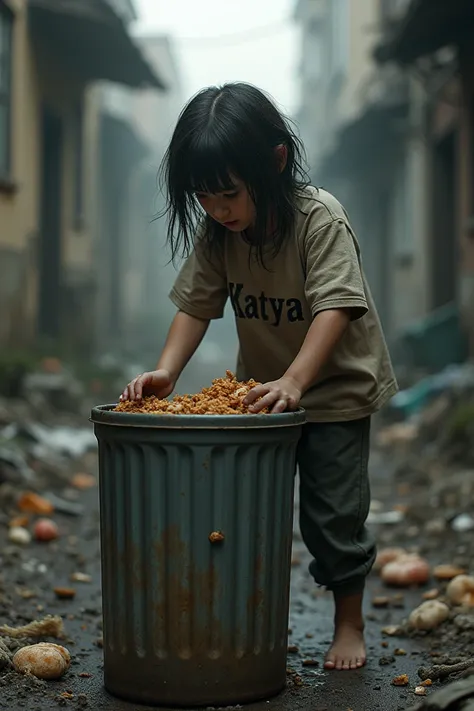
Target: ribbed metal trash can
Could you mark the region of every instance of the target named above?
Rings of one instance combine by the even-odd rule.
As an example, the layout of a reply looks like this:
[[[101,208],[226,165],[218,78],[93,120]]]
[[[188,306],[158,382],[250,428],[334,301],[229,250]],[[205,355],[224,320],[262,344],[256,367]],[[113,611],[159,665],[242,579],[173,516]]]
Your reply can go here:
[[[161,706],[223,706],[269,698],[285,687],[296,445],[305,419],[303,411],[275,415],[197,416],[148,415],[113,412],[113,406],[94,407],[91,418],[99,446],[99,460],[104,640],[104,683],[113,695],[137,702]]]

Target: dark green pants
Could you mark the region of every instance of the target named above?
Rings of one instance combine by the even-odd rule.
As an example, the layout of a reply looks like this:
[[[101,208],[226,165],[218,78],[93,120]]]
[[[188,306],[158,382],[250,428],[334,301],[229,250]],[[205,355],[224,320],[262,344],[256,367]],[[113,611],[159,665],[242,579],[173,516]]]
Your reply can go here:
[[[375,540],[365,526],[370,504],[370,488],[368,474],[370,427],[370,417],[359,420],[335,423],[307,423],[304,428],[297,455],[300,479],[300,526],[303,539],[314,560],[309,569],[316,582],[339,595],[352,595],[363,591],[366,577],[373,565],[376,554]]]

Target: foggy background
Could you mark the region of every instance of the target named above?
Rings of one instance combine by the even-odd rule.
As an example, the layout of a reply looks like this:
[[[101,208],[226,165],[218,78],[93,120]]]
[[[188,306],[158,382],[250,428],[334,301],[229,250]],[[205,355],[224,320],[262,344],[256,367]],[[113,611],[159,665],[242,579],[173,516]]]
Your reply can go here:
[[[457,41],[455,22],[447,39],[423,15],[420,0],[242,0],[238,3],[149,0],[0,0],[0,389],[14,389],[15,375],[33,369],[46,357],[65,363],[102,399],[116,391],[116,383],[155,366],[175,309],[166,297],[177,273],[169,263],[165,220],[153,220],[163,205],[156,175],[179,112],[190,97],[204,86],[235,80],[250,81],[270,93],[279,107],[294,119],[305,143],[312,182],[335,193],[346,207],[361,244],[364,265],[400,377],[410,379],[465,361],[473,351],[474,257],[473,227],[474,83],[467,35]],[[181,392],[195,390],[235,366],[237,347],[233,318],[228,308],[225,319],[215,322],[177,387]]]

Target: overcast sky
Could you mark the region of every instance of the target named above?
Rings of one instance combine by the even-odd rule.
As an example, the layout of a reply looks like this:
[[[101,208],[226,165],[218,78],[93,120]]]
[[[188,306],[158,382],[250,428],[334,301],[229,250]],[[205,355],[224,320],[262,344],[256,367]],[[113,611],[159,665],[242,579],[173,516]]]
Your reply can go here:
[[[291,20],[296,0],[181,0],[134,0],[140,15],[140,21],[136,29],[142,34],[168,33],[176,39],[177,52],[182,72],[185,94],[190,96],[202,87],[231,80],[241,80],[248,81],[268,91],[285,110],[291,112],[297,108],[298,93],[296,83],[296,75],[298,60],[298,32]]]

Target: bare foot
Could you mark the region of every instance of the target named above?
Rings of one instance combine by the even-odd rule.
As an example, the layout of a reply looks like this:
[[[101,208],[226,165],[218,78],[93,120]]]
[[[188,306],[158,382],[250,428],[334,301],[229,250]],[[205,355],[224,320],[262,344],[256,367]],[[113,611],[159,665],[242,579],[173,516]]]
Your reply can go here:
[[[330,670],[354,670],[366,665],[366,651],[364,637],[364,622],[362,612],[363,593],[354,595],[346,596],[334,595],[335,607],[335,632],[334,639],[325,661],[324,668]]]
[[[350,623],[341,623],[336,626],[334,640],[326,656],[324,668],[328,670],[354,670],[363,667],[366,662],[366,653],[363,630],[362,628],[358,628]]]

